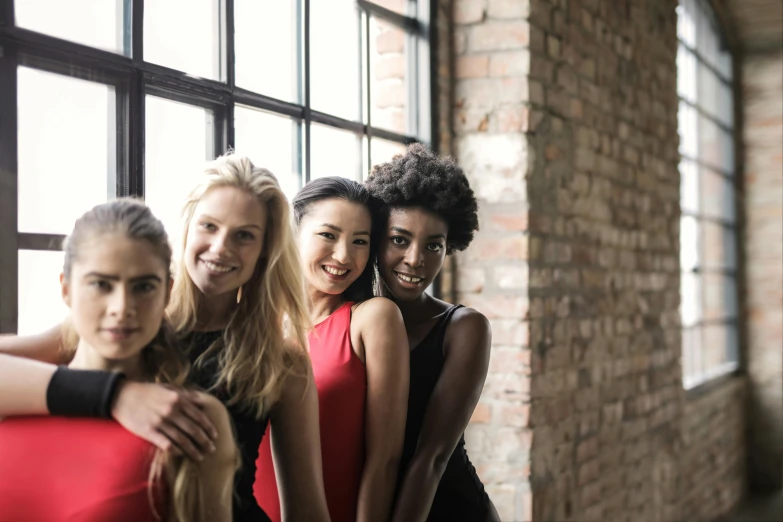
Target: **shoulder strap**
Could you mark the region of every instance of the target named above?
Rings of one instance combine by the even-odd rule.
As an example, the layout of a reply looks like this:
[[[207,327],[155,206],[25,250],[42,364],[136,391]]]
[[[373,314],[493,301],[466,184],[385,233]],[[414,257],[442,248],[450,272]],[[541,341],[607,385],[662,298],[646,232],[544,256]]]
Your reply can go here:
[[[443,345],[445,338],[445,333],[453,315],[458,309],[464,306],[460,304],[452,305],[445,313],[438,326],[437,326],[440,330],[438,334],[438,345],[442,354],[444,354]]]

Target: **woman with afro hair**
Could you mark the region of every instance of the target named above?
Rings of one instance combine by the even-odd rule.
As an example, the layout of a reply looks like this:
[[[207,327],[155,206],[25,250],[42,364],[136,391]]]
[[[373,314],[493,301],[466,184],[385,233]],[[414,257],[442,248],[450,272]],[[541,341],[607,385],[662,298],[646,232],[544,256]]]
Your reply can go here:
[[[466,453],[463,433],[479,399],[487,374],[492,333],[487,319],[479,312],[461,305],[451,305],[424,292],[441,270],[447,255],[468,247],[478,229],[477,201],[462,169],[451,159],[439,157],[420,144],[409,146],[406,154],[396,156],[389,162],[375,166],[365,185],[382,208],[386,221],[381,236],[378,255],[379,293],[394,300],[402,312],[410,347],[410,388],[404,446],[400,465],[394,521],[497,521],[498,515]]]

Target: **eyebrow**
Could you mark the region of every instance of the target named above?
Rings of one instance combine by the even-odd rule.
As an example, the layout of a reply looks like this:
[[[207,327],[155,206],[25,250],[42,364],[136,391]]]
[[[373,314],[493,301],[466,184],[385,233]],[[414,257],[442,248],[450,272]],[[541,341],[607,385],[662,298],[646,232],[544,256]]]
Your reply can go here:
[[[390,229],[401,234],[413,237],[413,233],[403,228],[395,226],[391,226]],[[443,234],[436,234],[428,236],[428,239],[441,239],[446,240],[446,236]]]
[[[205,214],[201,214],[198,219],[206,219],[217,222],[217,223],[222,224],[222,221],[212,216]],[[237,228],[255,228],[259,230],[259,231],[263,231],[261,227],[255,224],[250,223],[252,224],[247,224],[236,227]]]
[[[106,274],[93,271],[85,274],[84,278],[92,277],[96,277],[113,281],[120,281],[121,278],[119,276]],[[129,280],[133,283],[143,281],[152,280],[156,281],[160,283],[163,280],[158,276],[153,274],[144,275],[135,277]]]
[[[320,226],[324,227],[329,228],[338,232],[343,232],[343,230],[339,227],[333,224],[329,223],[322,223]],[[370,236],[370,233],[367,231],[358,231],[353,234],[355,236],[361,235],[365,235]]]

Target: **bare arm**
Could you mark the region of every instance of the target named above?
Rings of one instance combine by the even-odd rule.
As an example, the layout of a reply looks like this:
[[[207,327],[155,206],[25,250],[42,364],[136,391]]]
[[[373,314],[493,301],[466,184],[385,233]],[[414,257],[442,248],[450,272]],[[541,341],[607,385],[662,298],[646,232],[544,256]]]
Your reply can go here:
[[[441,478],[450,457],[467,425],[481,394],[488,368],[491,340],[491,332],[488,322],[484,316],[473,310],[457,310],[447,330],[445,341],[446,350],[444,367],[428,404],[415,455],[405,473],[393,520],[397,522],[425,521],[428,515]]]
[[[197,464],[203,494],[204,520],[220,522],[232,522],[232,499],[234,480],[234,475],[240,463],[239,453],[236,445],[229,415],[223,404],[217,399],[205,393],[199,393],[198,396],[204,406],[204,412],[215,427],[218,433],[215,452],[205,455],[205,459]]]
[[[280,500],[282,521],[322,522],[330,520],[324,490],[320,442],[317,390],[311,374],[307,377],[291,373],[286,379],[280,399],[274,406],[271,416],[271,443]]]
[[[5,354],[23,357],[53,364],[58,364],[68,361],[62,361],[62,329],[59,324],[39,334],[27,336],[5,335],[0,335],[0,354]]]
[[[46,398],[47,388],[52,376],[57,369],[55,365],[8,355],[0,354],[0,416],[19,415],[44,415],[49,413]]]
[[[117,389],[111,415],[128,430],[164,450],[171,448],[198,460],[211,450],[214,436],[214,427],[201,409],[200,401],[189,392],[175,390],[156,384],[124,381]],[[45,415],[50,413],[47,398],[48,389],[57,368],[54,363],[61,362],[61,330],[59,325],[42,334],[27,337],[9,336],[0,336],[0,416],[21,415]],[[102,390],[96,388],[95,393],[101,396]]]
[[[360,485],[357,510],[357,522],[387,521],[390,517],[399,464],[403,445],[409,387],[409,349],[406,332],[400,311],[394,303],[384,298],[374,298],[357,307],[352,320],[352,330],[356,321],[360,329],[365,358],[367,381],[365,424],[365,437],[366,457]]]

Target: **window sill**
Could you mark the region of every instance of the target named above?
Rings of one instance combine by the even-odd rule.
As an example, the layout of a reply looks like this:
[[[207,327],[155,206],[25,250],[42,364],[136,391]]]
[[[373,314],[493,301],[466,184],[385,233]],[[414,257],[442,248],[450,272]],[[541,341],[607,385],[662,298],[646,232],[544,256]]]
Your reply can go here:
[[[739,362],[728,362],[710,371],[691,379],[682,381],[685,389],[686,399],[692,399],[703,395],[727,383],[740,374]]]

